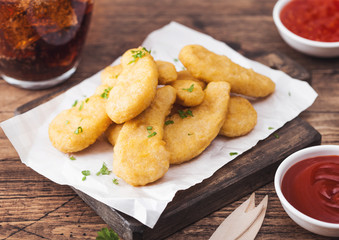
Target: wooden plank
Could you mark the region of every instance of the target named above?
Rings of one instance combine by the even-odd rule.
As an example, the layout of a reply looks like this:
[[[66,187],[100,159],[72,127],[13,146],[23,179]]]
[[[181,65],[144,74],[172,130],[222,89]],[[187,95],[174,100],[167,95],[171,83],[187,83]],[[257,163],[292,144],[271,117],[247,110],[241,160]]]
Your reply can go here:
[[[162,239],[172,234],[182,228],[198,220],[216,210],[240,198],[273,180],[275,171],[282,160],[294,152],[305,147],[320,144],[321,142],[321,135],[310,125],[298,117],[290,122],[266,139],[260,142],[254,147],[220,169],[211,177],[196,185],[184,191],[179,191],[168,205],[153,229],[150,229],[133,218],[113,209],[102,203],[92,198],[78,190],[74,189],[80,197],[100,215],[106,223],[114,229],[124,240],[149,239]]]

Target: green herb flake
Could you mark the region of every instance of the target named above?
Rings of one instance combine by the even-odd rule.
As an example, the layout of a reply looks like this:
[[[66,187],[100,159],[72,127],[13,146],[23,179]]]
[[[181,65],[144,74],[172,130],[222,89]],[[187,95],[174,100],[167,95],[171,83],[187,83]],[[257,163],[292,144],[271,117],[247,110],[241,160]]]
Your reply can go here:
[[[291,96],[291,92],[289,90],[288,95]]]
[[[268,127],[268,130],[273,130],[275,128],[271,127]]]
[[[75,100],[75,101],[72,106],[73,107],[75,107],[77,105],[78,101],[79,100]]]
[[[66,120],[65,125],[69,124],[71,122],[68,120]]]
[[[113,178],[115,179],[112,179],[112,182],[116,185],[120,184],[119,183],[118,179],[117,178]]]
[[[79,134],[83,132],[83,130],[81,126],[79,126],[74,132],[75,134]]]
[[[153,132],[146,137],[150,138],[156,135],[157,133],[158,132]]]
[[[140,58],[141,58],[146,55],[146,52],[149,53],[152,51],[149,51],[145,48],[143,46],[142,50],[131,50],[132,55],[133,59],[134,60],[131,60],[128,64],[134,63],[135,62]]]
[[[97,232],[97,235],[96,240],[119,240],[119,236],[111,229],[106,228],[102,228],[101,231]]]
[[[178,62],[180,61],[176,58],[172,59],[175,61],[173,62]]]
[[[174,123],[174,121],[172,120],[167,120],[166,122],[165,120],[165,125],[175,124]]]
[[[185,111],[181,110],[178,110],[178,112],[179,116],[183,119],[189,116],[193,117],[193,112],[189,109]]]
[[[81,101],[81,104],[78,110],[81,111],[82,110],[84,105],[84,101]]]
[[[102,98],[107,99],[108,99],[109,93],[112,88],[110,87],[109,87],[104,90],[104,91],[101,95]]]
[[[193,135],[193,133],[188,133],[188,137],[189,136]]]
[[[76,160],[76,158],[74,156],[70,155],[69,154],[69,159],[72,160]]]
[[[191,93],[192,91],[193,93],[194,88],[194,84],[193,84],[188,88],[182,88],[182,90],[185,90]]]
[[[85,181],[87,176],[90,176],[90,171],[88,170],[84,170],[81,172],[83,175],[82,181]]]
[[[238,153],[236,152],[230,152],[229,155],[232,156],[238,155]]]
[[[86,104],[89,100],[89,98],[86,98],[85,101]]]
[[[183,110],[178,110],[178,112],[179,116],[183,119],[187,117],[187,116]]]
[[[192,117],[193,117],[193,114],[191,110],[189,108],[186,112],[186,114]]]
[[[274,133],[274,137],[277,139],[281,137],[276,133]]]
[[[113,171],[109,171],[105,163],[106,162],[104,162],[99,172],[96,173],[97,176],[101,175],[99,174],[104,175],[108,175]]]

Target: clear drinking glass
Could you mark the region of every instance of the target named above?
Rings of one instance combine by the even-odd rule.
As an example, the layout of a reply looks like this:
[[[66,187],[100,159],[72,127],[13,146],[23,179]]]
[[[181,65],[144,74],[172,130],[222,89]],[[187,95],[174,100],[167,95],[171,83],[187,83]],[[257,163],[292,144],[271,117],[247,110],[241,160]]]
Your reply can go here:
[[[3,79],[9,83],[16,86],[29,89],[39,89],[51,87],[64,81],[70,77],[76,70],[79,60],[79,55],[84,44],[92,13],[94,0],[0,0],[0,73]]]

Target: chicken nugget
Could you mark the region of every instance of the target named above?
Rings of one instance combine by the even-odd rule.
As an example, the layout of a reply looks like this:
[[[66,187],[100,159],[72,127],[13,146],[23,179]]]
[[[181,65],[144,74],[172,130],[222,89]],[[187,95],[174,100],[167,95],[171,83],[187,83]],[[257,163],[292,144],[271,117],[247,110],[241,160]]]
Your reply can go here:
[[[96,91],[99,92],[90,97],[80,101],[76,101],[71,109],[64,110],[55,117],[50,124],[48,131],[50,140],[53,146],[59,150],[66,153],[81,151],[94,143],[97,139],[107,128],[112,122],[110,118],[106,115],[105,106],[109,92],[109,91],[107,86],[100,86],[101,91]],[[107,89],[106,92],[102,89]]]
[[[171,153],[170,162],[172,164],[178,164],[190,160],[198,155],[207,148],[212,141],[218,134],[225,120],[228,107],[228,103],[230,96],[230,85],[226,82],[210,82],[205,90],[205,97],[203,102],[198,106],[189,109],[179,110],[177,114],[172,115],[166,118],[166,124],[164,130],[164,140],[166,143],[167,150]]]
[[[104,85],[108,85],[109,87],[113,87],[117,81],[118,76],[119,76],[122,71],[122,66],[120,63],[119,65],[111,66],[107,66],[101,73],[101,83]]]
[[[158,70],[159,76],[159,80],[158,78],[159,84],[164,85],[168,84],[176,80],[177,78],[177,73],[175,67],[172,63],[165,61],[157,60],[156,62]]]
[[[169,113],[172,106],[175,100],[176,94],[175,89],[170,86],[166,86],[157,90],[157,93],[155,98],[151,105],[142,113],[135,118],[124,123],[114,147],[113,164],[113,170],[116,175],[128,183],[134,186],[141,186],[155,181],[162,177],[167,172],[169,165],[170,154],[165,147],[166,144],[163,140],[164,124],[165,118]]]
[[[242,97],[238,96],[231,96],[229,103],[229,108],[227,113],[225,122],[222,127],[219,134],[228,137],[237,137],[245,135],[249,133],[255,126],[257,122],[257,113],[251,103],[246,99]]]
[[[109,143],[113,146],[115,145],[119,134],[121,129],[122,129],[123,124],[118,124],[112,123],[105,132],[105,135]]]
[[[178,72],[177,73],[177,80],[192,80],[194,81],[201,86],[202,89],[205,89],[206,85],[206,83],[192,76],[192,74],[187,70],[183,70]]]
[[[218,81],[225,81],[230,83],[231,87],[231,92],[253,97],[264,97],[274,92],[275,88],[275,83],[269,78],[261,74],[255,72],[251,69],[247,69],[231,61],[228,57],[216,54],[199,45],[187,45],[180,50],[179,59],[192,75],[197,78],[207,82]]]
[[[190,107],[196,106],[202,103],[205,94],[203,90],[199,84],[193,80],[177,80],[170,84],[176,89],[177,93],[176,103],[177,103],[183,106]]]
[[[129,120],[135,117],[147,108],[151,103],[155,96],[158,83],[158,72],[156,64],[152,57],[146,49],[141,47],[139,48],[129,50],[123,54],[121,62],[123,69],[110,93],[106,106],[106,111],[109,116],[115,123],[120,124]]]

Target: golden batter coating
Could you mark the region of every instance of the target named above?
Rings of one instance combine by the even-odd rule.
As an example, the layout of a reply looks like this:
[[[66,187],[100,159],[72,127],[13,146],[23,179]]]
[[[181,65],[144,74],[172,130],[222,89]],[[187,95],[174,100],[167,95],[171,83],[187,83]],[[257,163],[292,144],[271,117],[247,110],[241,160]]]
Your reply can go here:
[[[175,67],[172,63],[165,61],[157,60],[156,62],[158,70],[159,76],[159,80],[158,78],[159,84],[164,85],[174,82],[177,78],[177,73]]]
[[[198,155],[207,148],[212,141],[218,134],[225,120],[228,107],[228,103],[230,96],[230,85],[226,82],[210,82],[205,90],[205,97],[203,102],[198,106],[187,109],[179,110],[177,114],[171,114],[167,119],[164,132],[164,140],[166,143],[166,148],[171,153],[170,164],[178,164],[190,160]]]
[[[112,121],[118,124],[123,123],[137,116],[149,106],[154,98],[158,82],[158,72],[156,64],[152,57],[145,48],[141,48],[128,50],[122,57],[121,63],[123,68],[122,72],[118,77],[116,83],[112,89],[106,105],[106,111]]]
[[[166,86],[157,90],[156,96],[153,102],[145,111],[135,118],[124,123],[114,147],[113,164],[113,170],[116,175],[128,183],[134,186],[142,186],[155,181],[162,177],[167,172],[169,165],[170,154],[165,147],[166,144],[163,139],[164,125],[165,117],[169,114],[173,104],[175,101],[176,93],[174,88],[170,86]]]
[[[105,105],[109,91],[107,86],[100,86],[96,92],[98,93],[88,98],[82,100],[78,100],[71,109],[64,110],[53,119],[49,126],[48,132],[50,140],[53,146],[62,152],[68,153],[81,151],[94,143],[97,139],[107,128],[112,122],[110,118],[107,115],[105,109]]]
[[[231,61],[228,57],[216,54],[199,45],[187,45],[180,50],[179,59],[192,75],[197,78],[207,82],[218,81],[225,81],[230,83],[231,87],[231,92],[253,97],[264,97],[274,92],[275,88],[275,83],[270,78],[255,72],[251,69],[247,69]]]
[[[257,122],[257,113],[251,103],[246,99],[242,97],[238,96],[231,96],[229,103],[229,108],[227,113],[225,122],[222,127],[219,134],[228,137],[237,137],[245,135],[252,131],[255,126]]]
[[[122,128],[123,124],[118,124],[112,123],[107,129],[105,132],[105,135],[109,143],[113,146],[115,146],[117,139],[119,135],[120,131]]]
[[[205,94],[203,90],[199,84],[193,80],[177,80],[170,84],[177,90],[177,94],[176,103],[177,103],[183,106],[190,107],[196,106],[202,103]]]
[[[107,85],[110,87],[114,87],[115,83],[116,84],[118,76],[119,76],[122,71],[122,66],[120,63],[119,65],[111,66],[107,66],[101,73],[101,82],[103,85]]]

